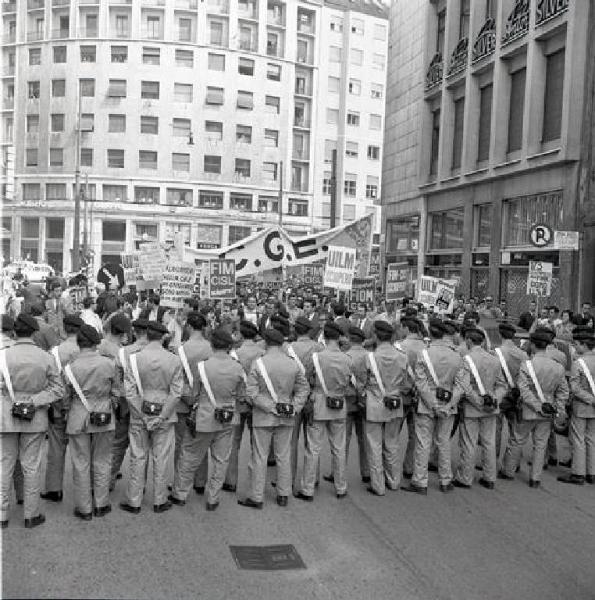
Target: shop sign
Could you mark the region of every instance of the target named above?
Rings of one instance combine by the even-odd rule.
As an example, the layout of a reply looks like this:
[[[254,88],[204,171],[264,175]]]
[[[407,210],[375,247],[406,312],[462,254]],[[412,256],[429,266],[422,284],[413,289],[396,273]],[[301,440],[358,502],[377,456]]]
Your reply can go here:
[[[541,24],[553,18],[566,11],[569,6],[569,0],[538,0],[536,7],[536,26]]]
[[[553,240],[553,232],[551,228],[547,225],[543,224],[536,224],[531,227],[530,234],[530,240],[533,245],[540,248],[544,247],[550,244]]]
[[[530,0],[515,0],[513,8],[506,22],[504,34],[502,38],[502,45],[507,44],[515,39],[524,35],[528,32],[529,26],[529,14]]]
[[[579,231],[554,231],[554,248],[558,250],[579,250]]]
[[[495,51],[496,43],[496,24],[494,19],[488,18],[482,27],[474,43],[472,53],[472,61],[475,62],[491,54]]]
[[[530,261],[527,282],[527,295],[545,297],[550,296],[553,273],[553,263],[538,261]]]
[[[442,57],[441,53],[436,53],[432,59],[428,68],[426,75],[426,90],[438,84],[442,81],[443,75],[443,64]]]

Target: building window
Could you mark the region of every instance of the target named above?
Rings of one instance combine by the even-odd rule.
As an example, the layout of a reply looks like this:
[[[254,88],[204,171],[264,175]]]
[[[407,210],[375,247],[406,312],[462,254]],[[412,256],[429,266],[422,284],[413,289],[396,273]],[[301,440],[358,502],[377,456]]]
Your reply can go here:
[[[190,172],[190,155],[186,153],[172,153],[172,171]]]
[[[147,169],[156,170],[157,168],[158,157],[156,151],[139,150],[139,168],[143,169]]]
[[[80,95],[83,97],[95,97],[95,79],[80,79]]]
[[[96,46],[92,45],[88,46],[80,46],[80,58],[81,62],[85,62],[94,63],[96,62]]]
[[[111,46],[111,63],[126,63],[128,58],[128,50],[127,46]]]
[[[346,173],[344,183],[344,193],[346,196],[355,197],[357,192],[357,174],[352,174]]]
[[[135,203],[146,204],[160,204],[160,189],[156,187],[134,187],[135,198]]]
[[[280,110],[280,97],[270,96],[266,95],[265,98],[265,110],[270,113],[279,114]]]
[[[340,63],[342,60],[342,48],[337,46],[330,46],[329,48],[329,52],[328,56],[329,62]]]
[[[307,74],[300,72],[296,72],[295,83],[295,94],[302,95],[310,94],[308,89],[307,91]]]
[[[445,34],[446,24],[446,9],[443,9],[438,13],[437,18],[437,24],[436,47],[436,52],[443,55],[444,51]]]
[[[366,179],[366,198],[371,199],[377,199],[378,197],[379,178],[375,176],[370,176],[368,175]]]
[[[470,0],[460,0],[459,30],[459,39],[463,39],[468,37],[469,33],[470,13]]]
[[[298,63],[306,63],[310,62],[309,55],[309,46],[306,40],[298,39],[297,42],[297,50],[296,57]]]
[[[27,148],[25,154],[25,167],[34,167],[38,166],[38,148]]]
[[[278,138],[279,134],[278,130],[265,129],[264,134],[264,143],[265,147],[278,147]]]
[[[128,15],[116,15],[116,38],[126,38],[130,36],[129,28],[129,24]]]
[[[140,121],[140,133],[145,134],[158,135],[158,117],[148,116],[141,116]]]
[[[192,84],[174,83],[174,101],[177,102],[187,103],[191,103],[193,98],[193,88]]]
[[[193,68],[194,64],[194,55],[192,50],[187,50],[175,49],[175,61],[177,66],[188,68]]]
[[[504,220],[503,233],[504,245],[508,247],[531,246],[530,232],[533,225],[537,223],[547,223],[553,231],[562,229],[563,211],[562,192],[553,192],[504,200]]]
[[[282,57],[282,53],[280,52],[279,39],[280,39],[278,34],[273,32],[268,31],[267,34],[267,56]]]
[[[124,149],[107,149],[107,156],[108,168],[124,168]]]
[[[248,25],[240,25],[239,28],[240,34],[239,47],[241,50],[253,52],[257,50],[257,37],[256,30],[252,26]]]
[[[166,205],[192,207],[192,199],[193,195],[192,190],[187,189],[167,188],[166,193]]]
[[[210,141],[221,141],[223,138],[223,122],[205,121],[205,131],[207,135],[207,139]]]
[[[559,139],[561,134],[564,76],[565,49],[563,48],[556,52],[548,55],[546,58],[546,73],[542,135],[542,142],[548,142]]]
[[[328,81],[327,88],[328,86],[328,91],[332,93],[339,93],[340,89],[340,78],[338,77],[330,76],[328,77]]]
[[[208,69],[211,70],[223,72],[225,71],[225,55],[220,54],[208,53]]]
[[[374,39],[383,41],[386,40],[387,34],[387,28],[385,25],[379,24],[375,24],[374,27]]]
[[[262,171],[262,177],[264,181],[269,182],[277,182],[277,171],[278,167],[277,163],[273,162],[263,162]]]
[[[58,200],[62,200],[66,199],[66,184],[46,184],[46,199],[52,201]]]
[[[491,133],[491,116],[492,110],[493,84],[489,84],[480,89],[480,106],[478,140],[478,162],[489,160],[489,153]]]
[[[363,35],[364,33],[364,24],[363,20],[357,18],[353,18],[351,21],[351,32],[358,35]]]
[[[40,95],[40,82],[38,81],[32,81],[28,82],[28,98],[31,99],[39,99]]]
[[[291,215],[304,217],[308,216],[308,201],[303,199],[289,198],[288,203],[288,213]]]
[[[419,248],[420,220],[420,216],[414,216],[406,217],[396,220],[387,221],[387,252],[394,253],[399,251],[408,253],[417,252]]]
[[[240,241],[251,235],[251,228],[244,226],[239,226],[229,225],[229,238],[228,242],[230,245]]]
[[[358,95],[358,97],[361,93],[361,81],[357,79],[350,79],[348,85],[349,93],[353,95]]]
[[[430,213],[430,231],[429,250],[458,249],[463,247],[464,214],[464,208],[457,208],[443,212]]]
[[[192,41],[192,20],[187,18],[179,18],[178,23],[178,40],[180,41],[187,42]]]
[[[337,144],[336,140],[329,140],[325,140],[324,157],[324,161],[331,164],[332,160],[333,151],[337,151]]]
[[[474,244],[475,247],[491,247],[492,229],[492,204],[485,204],[475,207],[475,221]]]
[[[346,144],[345,155],[348,157],[353,158],[357,158],[358,156],[358,143],[354,142],[347,141]]]
[[[149,81],[141,81],[141,98],[146,99],[159,99],[159,89],[160,85],[159,82]]]
[[[213,209],[223,209],[223,201],[224,197],[223,192],[211,191],[199,191],[199,200],[198,205],[200,208]]]
[[[281,66],[276,64],[271,63],[267,63],[267,79],[275,81],[281,81]]]
[[[359,126],[360,124],[360,117],[359,113],[351,111],[347,113],[347,124],[353,126]]]
[[[63,167],[63,148],[50,148],[49,157],[49,163],[50,167]]]
[[[253,93],[251,92],[239,90],[238,93],[236,106],[241,109],[252,110],[253,108]]]
[[[126,221],[109,221],[105,220],[102,224],[102,240],[110,242],[126,242]]]
[[[440,110],[438,108],[432,112],[432,130],[431,137],[430,160],[430,174],[433,175],[437,174],[439,153],[440,131]]]
[[[80,165],[86,167],[93,167],[93,149],[89,148],[81,148],[80,153]]]
[[[461,165],[463,141],[464,112],[465,98],[463,97],[458,99],[454,103],[454,127],[453,136],[452,159],[452,164],[451,162],[452,169],[460,169]]]
[[[372,63],[374,68],[382,70],[385,68],[385,62],[386,60],[384,55],[379,53],[374,53]]]
[[[160,49],[152,47],[142,47],[142,60],[143,64],[158,65],[160,64]]]
[[[62,63],[66,63],[67,57],[67,50],[66,46],[53,46],[53,62],[57,64]]]
[[[332,180],[331,178],[332,176],[330,171],[325,171],[323,175],[323,179],[322,192],[323,195],[330,195],[332,190]]]
[[[65,114],[51,114],[51,132],[63,132],[65,127]]]
[[[382,84],[372,83],[371,86],[371,98],[376,99],[382,99],[383,97],[383,86]]]
[[[279,206],[278,197],[272,196],[258,196],[258,212],[271,213],[278,213]]]
[[[103,185],[103,200],[107,202],[128,202],[126,186],[114,185]]]
[[[26,129],[27,133],[39,133],[39,114],[29,114],[26,118]]]
[[[97,29],[98,18],[98,14],[87,14],[85,20],[85,33],[86,37],[97,37],[98,27]]]
[[[23,199],[26,201],[33,201],[41,199],[41,189],[40,184],[36,183],[23,184],[22,188],[23,190]]]
[[[46,218],[46,237],[53,240],[64,240],[65,221],[63,218]]]
[[[236,210],[246,212],[252,211],[252,203],[253,199],[251,194],[244,194],[231,192],[230,197],[230,210]]]
[[[65,79],[53,79],[52,82],[52,97],[65,97]],[[82,84],[81,86],[81,96],[82,94]]]
[[[221,174],[221,156],[209,155],[204,155],[204,167],[203,169],[205,173],[210,173]]]
[[[236,142],[241,143],[248,144],[252,144],[252,127],[244,125],[236,125]]]
[[[135,234],[135,238],[139,241],[158,241],[158,227],[156,224],[142,223],[135,223],[134,226]]]
[[[238,73],[242,75],[250,76],[254,76],[254,67],[255,63],[254,60],[249,59],[240,57],[238,63]]]
[[[146,26],[147,24],[146,37],[149,39],[162,39],[161,26],[161,20],[159,16],[148,15],[147,17]]]
[[[166,222],[165,227],[165,242],[173,245],[175,238],[176,234],[180,234],[182,238],[184,245],[190,246],[191,228],[190,224]]]
[[[326,115],[326,122],[329,124],[336,124],[338,123],[339,113],[338,109],[335,109],[327,108]]]
[[[511,84],[509,110],[508,133],[508,153],[516,151],[521,149],[522,143],[525,97],[526,68],[523,68],[511,74]]]
[[[332,15],[330,18],[330,30],[334,32],[339,33],[343,31],[343,18],[338,16]]]
[[[382,126],[382,119],[381,115],[371,114],[370,116],[369,125],[369,129],[374,130],[380,130]]]
[[[107,96],[111,98],[125,98],[127,94],[127,84],[126,80],[109,79],[109,83]]]
[[[29,65],[31,66],[40,65],[41,63],[41,48],[33,48],[29,50]]]
[[[82,113],[80,120],[80,128],[82,132],[94,132],[94,113]]]
[[[379,160],[380,156],[380,147],[375,145],[368,145],[367,152],[367,158],[371,160]]]
[[[350,51],[350,63],[353,65],[357,66],[361,66],[363,63],[363,51],[361,50],[352,48]]]
[[[172,126],[173,132],[173,137],[183,137],[188,138],[191,133],[191,123],[190,119],[174,118]]]
[[[223,45],[223,23],[219,21],[209,20],[209,43],[213,45],[217,45],[219,46]]]
[[[243,178],[249,178],[251,173],[251,163],[249,159],[245,159],[235,158],[235,168],[234,170],[236,175]]]
[[[343,207],[343,220],[346,221],[351,221],[355,220],[356,216],[356,208],[355,204],[344,204]]]
[[[211,105],[224,105],[224,90],[223,88],[207,86],[206,104]]]

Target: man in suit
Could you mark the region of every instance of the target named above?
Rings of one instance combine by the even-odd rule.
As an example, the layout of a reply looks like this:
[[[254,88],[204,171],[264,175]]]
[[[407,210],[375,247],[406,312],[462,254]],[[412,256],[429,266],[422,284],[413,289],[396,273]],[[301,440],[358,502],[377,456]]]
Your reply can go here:
[[[581,313],[575,316],[574,320],[577,326],[584,326],[592,328],[595,326],[595,317],[593,316],[591,302],[582,302]]]
[[[348,337],[350,328],[352,324],[345,316],[346,308],[342,302],[332,301],[330,306],[331,312],[331,316],[335,324],[336,324],[341,328],[343,332],[343,336]]]
[[[158,294],[150,294],[147,300],[147,306],[141,315],[141,319],[145,319],[148,321],[155,321],[161,323],[163,322],[163,316],[166,311],[165,307],[160,306],[160,298]]]
[[[529,311],[522,313],[519,319],[518,326],[523,329],[529,331],[533,323],[537,317],[536,308],[536,302],[531,300]]]
[[[265,308],[265,312],[260,318],[258,325],[261,337],[264,337],[264,331],[272,327],[272,319],[276,313],[276,305],[275,301],[270,298],[266,300]]]
[[[319,319],[318,315],[316,311],[316,301],[312,297],[304,298],[303,307],[303,315],[310,323],[310,330],[309,335],[312,340],[317,340],[320,330],[320,326]]]

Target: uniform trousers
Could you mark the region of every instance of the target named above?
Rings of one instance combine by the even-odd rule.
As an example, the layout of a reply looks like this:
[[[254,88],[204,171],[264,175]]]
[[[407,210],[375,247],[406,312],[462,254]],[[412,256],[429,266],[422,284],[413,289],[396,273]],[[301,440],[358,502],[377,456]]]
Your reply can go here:
[[[291,464],[293,480],[293,489],[297,491],[302,488],[302,480],[298,480],[299,441],[301,431],[303,433],[304,444],[307,448],[307,420],[302,411],[296,415],[292,433],[291,446]],[[315,485],[318,485],[320,477],[320,460],[318,460]],[[304,453],[304,464],[305,462],[305,451]],[[304,474],[302,471],[302,479]]]
[[[419,413],[415,417],[415,440],[414,463],[412,482],[415,486],[426,488],[428,484],[428,465],[433,441],[437,452],[439,484],[446,485],[452,481],[451,449],[450,445],[454,416],[436,417],[427,414]]]
[[[334,483],[337,494],[344,494],[348,488],[345,475],[345,446],[346,430],[345,419],[334,419],[332,420],[315,420],[312,425],[308,425],[306,431],[306,441],[305,460],[302,492],[309,496],[313,496],[316,480],[323,433],[326,430],[328,436],[331,453]]]
[[[186,422],[187,413],[177,413],[178,420],[174,426],[175,436],[174,459],[174,477],[177,470],[182,447],[185,434],[188,429]],[[194,487],[205,487],[208,477],[208,453],[207,453],[197,468],[194,477]]]
[[[113,440],[112,444],[111,467],[111,487],[114,487],[117,475],[120,471],[129,443],[130,412],[126,411],[126,414],[116,420]]]
[[[114,431],[93,433],[85,433],[70,435],[69,439],[73,469],[74,499],[75,508],[86,514],[92,512],[93,502],[91,492],[93,487],[95,505],[98,509],[109,505],[109,488],[111,476],[111,455],[114,435]]]
[[[465,417],[460,421],[459,434],[460,460],[456,476],[457,480],[467,485],[471,485],[473,481],[478,442],[481,449],[481,463],[483,471],[483,479],[495,483],[497,472],[496,447],[496,426],[497,414],[483,417]]]
[[[250,442],[253,443],[252,424],[251,414],[248,412],[243,412],[239,414],[240,420],[240,424],[232,426],[232,441],[231,452],[225,478],[225,483],[230,485],[237,486],[238,480],[238,472],[239,454],[244,431],[247,427],[250,435]]]
[[[46,492],[55,492],[62,491],[63,487],[63,482],[66,450],[68,442],[68,437],[66,433],[66,419],[58,415],[53,423],[48,422],[48,445],[46,475],[45,484]],[[59,410],[54,410],[54,414],[59,413]]]
[[[277,469],[276,487],[278,496],[290,496],[292,489],[291,454],[293,423],[291,420],[288,425],[266,426],[254,426],[252,430],[252,450],[251,457],[248,467],[251,485],[250,498],[256,502],[263,502],[267,468],[267,460],[269,456],[269,449],[272,447]]]
[[[205,487],[206,499],[207,503],[214,504],[219,503],[221,488],[224,481],[231,449],[232,437],[232,428],[228,427],[222,430],[211,432],[196,432],[196,437],[192,437],[191,432],[186,428],[183,440],[177,469],[174,481],[173,496],[180,500],[185,500],[193,484],[196,472],[199,466],[206,458],[209,450],[211,455],[211,472]]]
[[[346,438],[345,443],[346,451],[345,453],[347,462],[349,454],[349,450],[353,429],[355,429],[358,444],[360,477],[370,477],[370,471],[367,456],[365,433],[365,421],[361,412],[359,411],[355,411],[353,412],[348,412],[346,419]]]
[[[386,486],[393,490],[398,489],[401,478],[401,470],[398,464],[399,436],[403,419],[401,416],[384,422],[365,421],[366,452],[368,461],[371,482],[371,486],[377,494],[384,495]]]
[[[511,434],[513,423],[512,419],[516,418],[512,416],[510,418],[506,416],[502,413],[499,413],[496,418],[496,456],[498,460],[501,454],[502,434],[505,427],[509,438]]]
[[[157,429],[153,431],[148,431],[143,423],[137,420],[131,420],[129,433],[130,451],[130,474],[127,492],[127,503],[134,507],[139,507],[142,501],[146,477],[146,466],[150,453],[153,459],[154,506],[166,503],[168,495],[166,479],[167,468],[173,451],[174,441],[174,434],[173,423],[164,423]]]
[[[532,461],[530,478],[535,481],[540,481],[542,473],[547,445],[551,429],[551,422],[548,420],[536,420],[522,420],[515,422],[512,430],[510,439],[505,454],[503,462],[503,469],[504,473],[510,476],[514,476],[516,468],[519,464],[524,444],[531,438],[533,446],[532,451]]]
[[[572,473],[579,476],[591,475],[595,475],[595,417],[585,418],[572,415],[570,423],[569,439],[572,449]]]
[[[42,448],[45,437],[45,432],[35,433],[0,433],[0,520],[8,520],[10,497],[13,481],[13,474],[17,460],[20,462],[24,481],[23,497],[24,501],[24,519],[36,517],[40,512],[40,477],[42,458]]]
[[[415,434],[415,411],[413,407],[406,408],[406,420],[408,441],[403,462],[403,473],[412,473],[414,469],[414,457],[416,437]]]

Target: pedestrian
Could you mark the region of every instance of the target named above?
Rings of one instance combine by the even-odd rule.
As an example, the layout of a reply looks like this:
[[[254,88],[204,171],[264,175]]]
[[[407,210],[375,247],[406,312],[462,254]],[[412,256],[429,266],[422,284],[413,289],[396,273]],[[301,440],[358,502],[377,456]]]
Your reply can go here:
[[[81,312],[81,319],[87,324],[95,328],[99,334],[103,334],[103,325],[101,317],[96,313],[97,304],[95,300],[91,297],[85,297],[83,300],[83,309]]]

